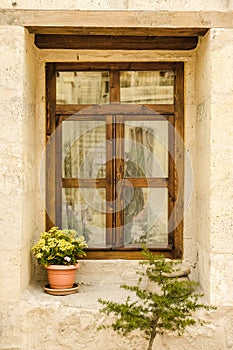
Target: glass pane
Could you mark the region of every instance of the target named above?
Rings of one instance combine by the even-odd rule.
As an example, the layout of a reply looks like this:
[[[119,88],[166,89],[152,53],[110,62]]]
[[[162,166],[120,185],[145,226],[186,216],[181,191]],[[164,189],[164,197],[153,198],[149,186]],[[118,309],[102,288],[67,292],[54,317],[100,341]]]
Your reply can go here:
[[[96,189],[80,188],[63,188],[62,205],[62,227],[65,228],[75,229],[79,233],[84,235],[88,243],[88,246],[105,246],[106,237],[105,231],[106,221],[105,211],[106,213],[105,196],[105,189],[103,188]]]
[[[64,121],[62,124],[62,149],[63,177],[71,178],[75,177],[88,178],[105,178],[106,148],[106,125],[100,121]]]
[[[174,104],[174,71],[126,71],[120,73],[120,89],[121,103],[148,104]]]
[[[137,122],[125,123],[125,177],[168,177],[168,121],[143,121]]]
[[[163,188],[140,188],[126,187],[125,192],[124,226],[124,243],[128,245],[131,244],[142,244],[166,245],[168,244],[168,190]]]
[[[56,80],[56,102],[59,104],[102,104],[109,103],[109,72],[74,72],[58,72]]]

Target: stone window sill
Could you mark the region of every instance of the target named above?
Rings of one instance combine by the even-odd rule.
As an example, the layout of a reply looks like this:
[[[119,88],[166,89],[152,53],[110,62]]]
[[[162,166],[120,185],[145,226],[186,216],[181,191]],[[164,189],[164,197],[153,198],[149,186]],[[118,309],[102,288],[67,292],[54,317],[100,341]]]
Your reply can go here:
[[[99,309],[101,305],[98,301],[99,298],[110,300],[119,301],[125,299],[129,293],[117,285],[107,285],[103,286],[91,284],[86,284],[82,283],[80,284],[78,292],[73,294],[62,296],[57,296],[48,294],[44,292],[44,287],[34,282],[29,285],[27,289],[23,292],[21,300],[28,303],[37,304],[47,306],[56,304],[59,305],[76,308],[93,309]]]
[[[119,302],[119,301],[123,302],[130,294],[133,299],[133,294],[126,290],[120,288],[120,284],[125,284],[136,285],[139,277],[135,272],[145,268],[139,264],[139,261],[117,260],[111,261],[85,260],[81,262],[81,267],[78,271],[76,282],[79,283],[79,289],[77,293],[63,296],[55,296],[44,292],[44,287],[47,283],[46,272],[38,266],[35,272],[36,276],[26,290],[22,293],[22,301],[36,305],[41,305],[51,306],[55,303],[62,306],[97,310],[102,306],[98,301],[99,298]],[[148,287],[148,281],[146,277],[145,278],[142,285],[144,288]],[[183,271],[189,270],[189,266],[185,265],[181,267]]]

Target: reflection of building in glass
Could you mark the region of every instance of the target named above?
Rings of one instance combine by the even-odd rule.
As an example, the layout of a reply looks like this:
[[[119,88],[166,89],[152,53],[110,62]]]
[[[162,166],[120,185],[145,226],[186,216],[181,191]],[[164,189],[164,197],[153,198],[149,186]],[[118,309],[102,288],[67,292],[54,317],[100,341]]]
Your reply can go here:
[[[105,145],[106,135],[105,126],[102,122],[94,121],[79,121],[78,123],[74,121],[65,121],[63,124],[63,147],[62,151],[63,165],[63,176],[67,178],[102,178],[106,176],[105,171],[106,156]],[[63,226],[68,228],[72,228],[83,234],[89,245],[104,245],[105,239],[105,189],[101,188],[97,189],[86,189],[63,188],[62,220]]]
[[[63,178],[106,178],[106,133],[105,124],[97,121],[65,121],[62,126],[63,136],[63,149],[62,153],[63,165]],[[124,244],[139,244],[143,243],[158,244],[167,244],[167,204],[166,200],[167,192],[163,189],[154,189],[136,188],[126,186],[124,190]],[[155,124],[148,122],[133,122],[125,124],[124,173],[124,178],[165,177],[164,166],[167,162],[167,124],[158,120]],[[63,188],[63,210],[62,220],[64,227],[74,228],[84,235],[89,244],[96,245],[104,245],[105,235],[105,189],[80,189]]]
[[[100,104],[109,103],[109,72],[58,72],[56,82],[57,80],[57,103],[64,104]]]
[[[127,72],[121,72],[120,78],[121,94],[121,99],[122,103],[129,103],[152,104],[173,104],[173,97],[174,75],[172,71],[129,71]]]
[[[174,92],[173,90],[174,82],[174,75],[172,71],[125,71],[120,73],[120,87],[121,103],[159,104],[172,104]],[[102,104],[109,103],[109,72],[57,72],[57,104]]]

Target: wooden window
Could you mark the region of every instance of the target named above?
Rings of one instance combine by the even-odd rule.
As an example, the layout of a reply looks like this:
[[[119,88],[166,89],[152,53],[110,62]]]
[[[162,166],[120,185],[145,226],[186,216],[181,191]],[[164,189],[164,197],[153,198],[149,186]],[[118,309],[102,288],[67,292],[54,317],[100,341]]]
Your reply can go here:
[[[132,63],[47,63],[46,68],[47,149],[46,154],[46,175],[47,191],[46,195],[47,229],[53,225],[75,229],[86,236],[88,243],[88,258],[103,259],[113,258],[141,259],[141,247],[144,243],[153,251],[172,258],[182,258],[183,204],[183,93],[183,63]]]

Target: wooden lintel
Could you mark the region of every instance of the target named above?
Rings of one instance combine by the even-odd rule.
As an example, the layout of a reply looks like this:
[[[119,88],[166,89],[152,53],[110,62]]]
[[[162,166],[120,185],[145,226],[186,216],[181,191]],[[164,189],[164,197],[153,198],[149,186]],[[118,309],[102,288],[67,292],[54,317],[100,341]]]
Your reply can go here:
[[[174,37],[152,36],[130,36],[126,35],[122,36],[96,35],[79,35],[39,34],[35,36],[35,45],[41,49],[77,49],[118,50],[182,50],[188,50],[193,49],[197,46],[198,40],[198,36],[184,37]]]
[[[28,29],[30,33],[39,34],[53,34],[76,35],[110,35],[125,36],[123,35],[132,36],[185,36],[204,36],[207,32],[209,28],[161,28],[153,27],[155,28],[147,27],[88,27],[69,27],[71,26],[63,27],[43,27],[30,26]]]
[[[3,9],[0,13],[0,25],[24,26],[34,31],[40,28],[53,28],[57,27],[61,28],[61,32],[63,27],[113,27],[117,28],[121,27],[132,28],[138,27],[139,28],[167,28],[169,22],[169,28],[233,28],[233,11],[211,11],[213,10],[205,11],[91,11],[69,10],[29,10]]]

